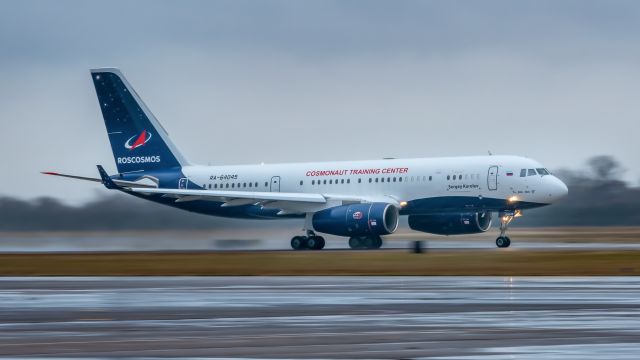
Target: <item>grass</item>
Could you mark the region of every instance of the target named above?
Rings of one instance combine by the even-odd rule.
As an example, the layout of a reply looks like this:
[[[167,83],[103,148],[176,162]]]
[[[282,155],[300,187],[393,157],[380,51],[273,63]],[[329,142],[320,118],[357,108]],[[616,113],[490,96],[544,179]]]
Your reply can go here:
[[[284,251],[262,252],[135,253],[11,254],[0,254],[0,276],[62,276],[197,275],[496,275],[500,276],[549,275],[576,276],[607,275],[640,275],[640,250],[536,250],[497,249],[493,250],[435,250],[420,254],[413,254],[406,251],[324,251],[320,252],[306,251],[302,252]]]

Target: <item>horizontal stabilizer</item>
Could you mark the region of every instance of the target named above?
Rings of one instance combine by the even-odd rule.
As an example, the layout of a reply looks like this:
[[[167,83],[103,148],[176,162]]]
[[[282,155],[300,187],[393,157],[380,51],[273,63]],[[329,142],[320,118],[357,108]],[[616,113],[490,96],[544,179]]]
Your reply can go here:
[[[98,178],[85,177],[81,176],[65,174],[54,172],[41,172],[42,174],[62,177],[81,180],[102,183],[102,179]],[[130,187],[143,188],[154,188],[157,186],[147,184],[143,184],[136,182],[127,181],[121,180],[112,180],[115,184],[121,187],[132,188]]]

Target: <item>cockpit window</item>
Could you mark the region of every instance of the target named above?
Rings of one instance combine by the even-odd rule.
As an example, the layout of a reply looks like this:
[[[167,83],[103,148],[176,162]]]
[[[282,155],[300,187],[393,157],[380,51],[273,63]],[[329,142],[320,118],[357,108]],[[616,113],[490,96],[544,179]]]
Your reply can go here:
[[[520,173],[520,177],[526,177],[527,175],[527,169],[521,169]]]
[[[547,169],[543,168],[537,168],[536,171],[537,169],[538,174],[543,176],[546,175],[550,175],[549,171]]]
[[[535,169],[528,169],[528,176],[532,176],[536,175],[536,173]]]

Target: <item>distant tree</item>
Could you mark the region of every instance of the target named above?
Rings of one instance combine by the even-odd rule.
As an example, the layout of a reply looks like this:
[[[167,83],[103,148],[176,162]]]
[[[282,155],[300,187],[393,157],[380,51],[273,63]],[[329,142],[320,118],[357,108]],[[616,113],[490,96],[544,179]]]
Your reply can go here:
[[[587,160],[587,163],[589,166],[596,179],[601,180],[610,180],[615,178],[624,172],[624,170],[621,165],[616,159],[609,155],[602,155],[598,156],[594,156]]]

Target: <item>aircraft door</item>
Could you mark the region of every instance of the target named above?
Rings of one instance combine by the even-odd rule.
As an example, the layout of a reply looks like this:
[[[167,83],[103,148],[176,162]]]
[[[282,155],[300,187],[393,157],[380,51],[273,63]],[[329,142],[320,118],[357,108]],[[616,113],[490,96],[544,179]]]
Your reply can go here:
[[[187,189],[188,178],[180,178],[178,184],[178,188],[181,189]]]
[[[498,185],[497,182],[498,166],[491,166],[488,171],[487,183],[488,185],[488,190],[494,191],[497,190]]]
[[[280,192],[280,177],[278,176],[273,176],[271,179],[270,187],[270,191],[273,192]]]

